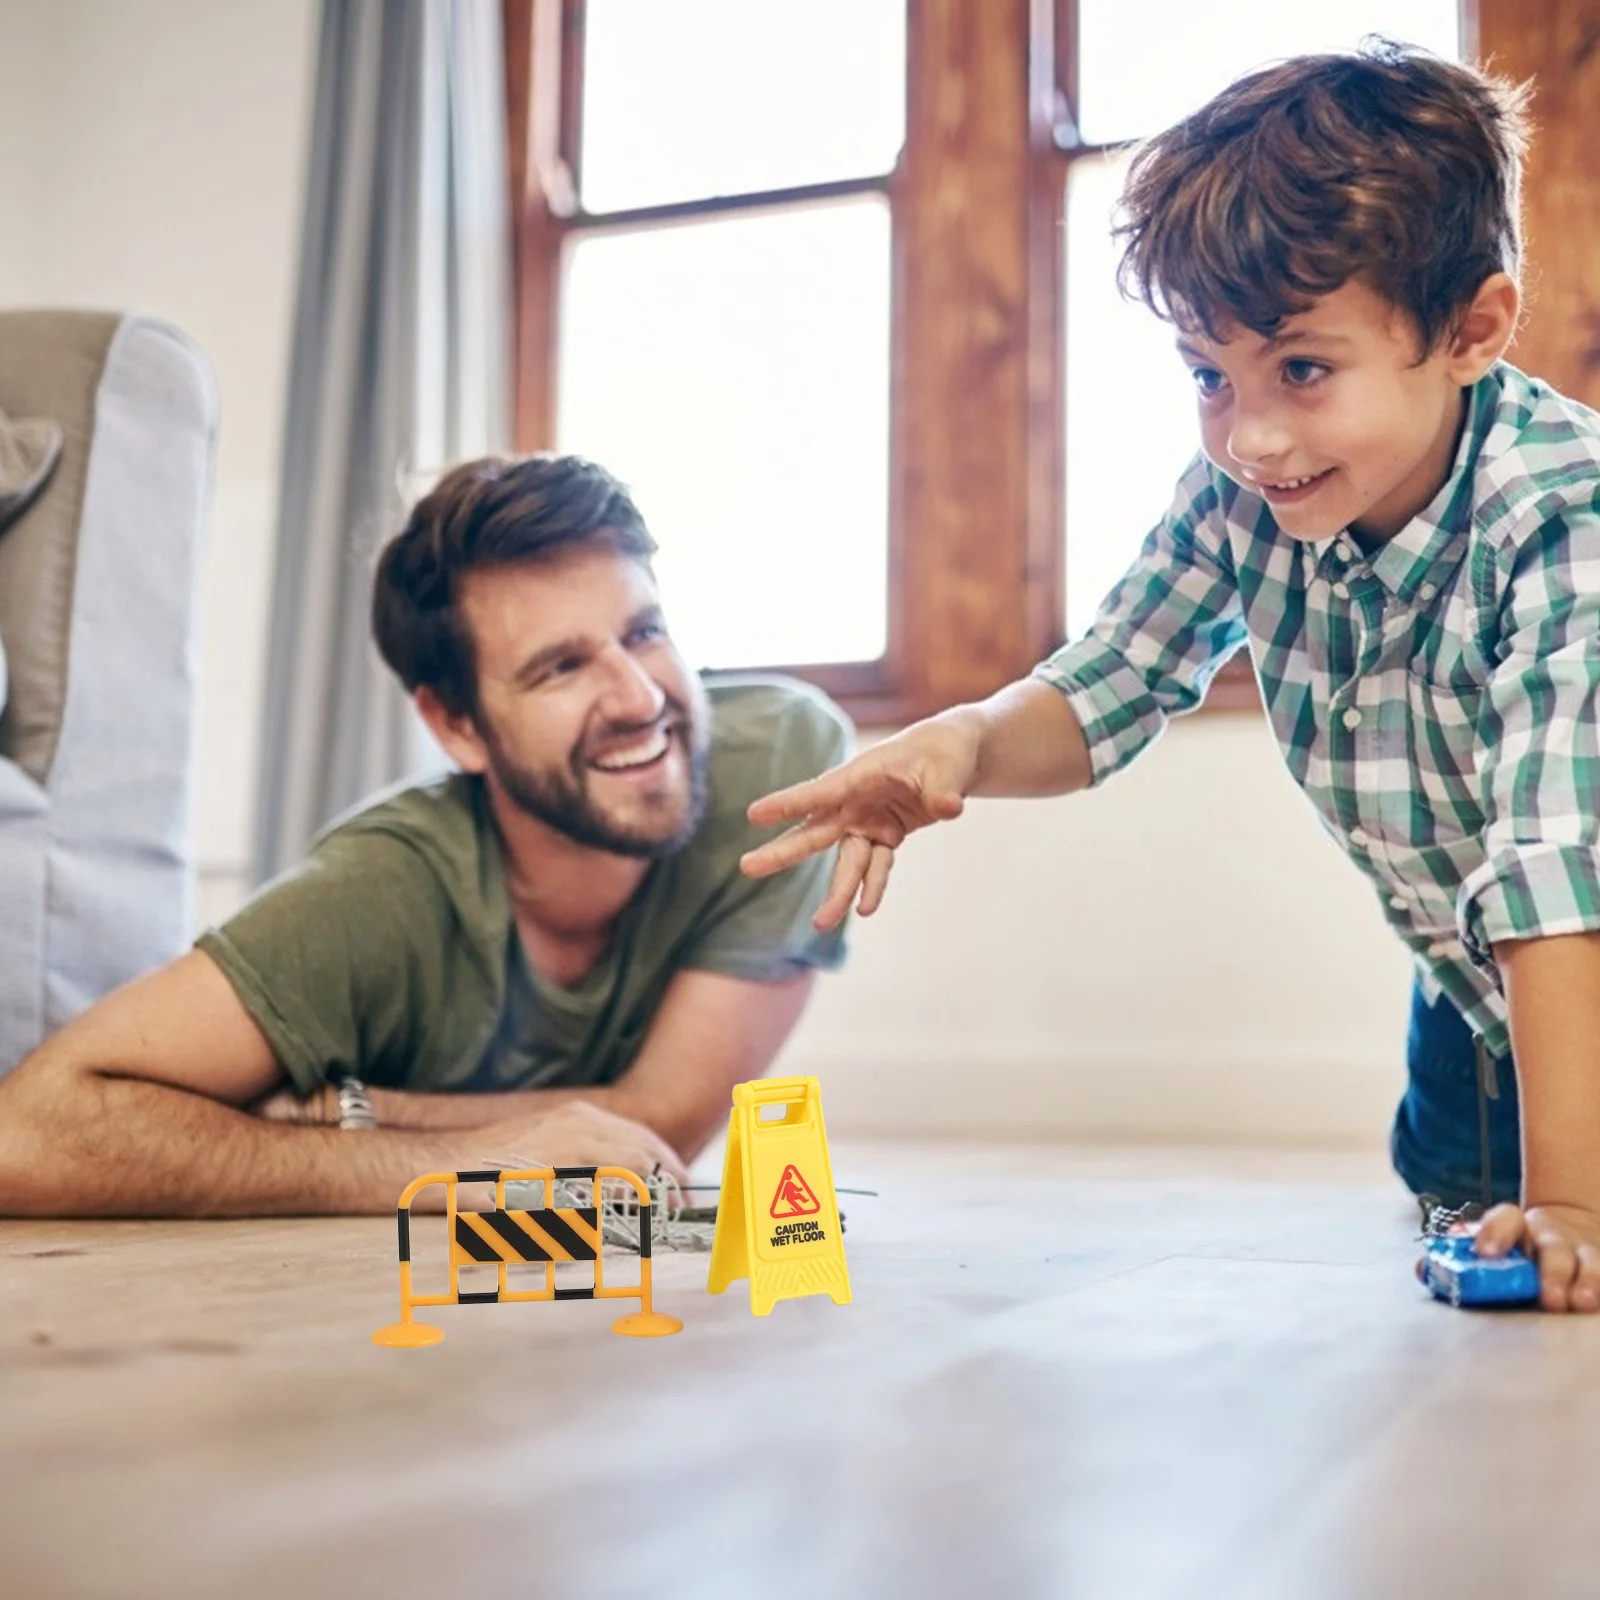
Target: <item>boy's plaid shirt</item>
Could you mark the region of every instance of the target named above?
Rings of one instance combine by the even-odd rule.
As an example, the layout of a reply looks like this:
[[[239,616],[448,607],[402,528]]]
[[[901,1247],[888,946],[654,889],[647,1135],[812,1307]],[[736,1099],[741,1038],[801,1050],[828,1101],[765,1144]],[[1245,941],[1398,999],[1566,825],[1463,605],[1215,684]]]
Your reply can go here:
[[[1248,641],[1271,723],[1292,773],[1340,845],[1375,886],[1389,922],[1413,953],[1426,989],[1442,988],[1497,1054],[1509,1051],[1506,1007],[1490,947],[1495,941],[1600,928],[1600,415],[1501,363],[1476,385],[1451,477],[1426,509],[1369,555],[1348,534],[1309,544],[1283,536],[1266,504],[1198,456],[1180,481],[1175,501],[1086,634],[1035,669],[1067,695],[1089,741],[1096,783],[1128,762],[1160,733],[1168,716],[1195,708],[1218,665]]]

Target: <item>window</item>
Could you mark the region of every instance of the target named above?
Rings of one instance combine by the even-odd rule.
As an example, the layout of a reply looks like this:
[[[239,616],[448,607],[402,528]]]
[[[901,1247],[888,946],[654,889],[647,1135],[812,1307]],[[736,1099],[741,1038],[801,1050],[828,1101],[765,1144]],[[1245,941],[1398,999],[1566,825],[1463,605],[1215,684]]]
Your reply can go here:
[[[903,0],[812,0],[804,7],[750,4],[748,0],[610,0],[586,11],[582,44],[582,114],[575,164],[577,213],[564,245],[554,442],[607,463],[635,488],[662,548],[657,570],[679,645],[700,665],[877,663],[887,652],[888,585],[891,220],[886,185],[904,139],[905,11]],[[750,71],[750,63],[782,63],[782,70]]]
[[[608,464],[633,487],[662,549],[656,565],[673,631],[691,661],[716,668],[766,662],[877,662],[887,649],[890,243],[889,210],[880,196],[863,197],[637,229],[588,229],[571,235],[566,252],[555,443]]]
[[[597,217],[680,203],[803,189],[833,182],[884,177],[893,167],[904,137],[905,0],[810,0],[803,6],[729,0],[607,0],[584,10],[581,35],[582,79],[578,201],[584,213]]]
[[[1035,341],[1034,305],[1049,315],[1056,293],[1030,294],[1031,149],[1046,124],[1029,113],[1030,0],[811,0],[803,8],[738,0],[505,0],[510,159],[517,230],[518,446],[586,449],[632,483],[664,548],[660,568],[676,632],[701,664],[796,667],[842,699],[860,722],[886,724],[992,690],[1050,649],[1058,630],[1059,517],[1028,488],[1033,451],[1059,456],[1052,325]]]
[[[742,0],[607,0],[607,4],[506,3],[513,179],[518,218],[519,444],[588,453],[630,483],[662,548],[657,568],[676,637],[697,666],[795,666],[846,699],[892,701],[901,649],[892,615],[891,395],[895,342],[895,169],[905,142],[907,41],[905,0],[816,0],[804,7],[751,5]]]
[[[1130,141],[1170,122],[1249,66],[1291,52],[1348,44],[1374,28],[1448,52],[1457,49],[1456,0],[1334,0],[1313,9],[1252,0],[1185,8],[1120,0],[810,0],[802,7],[733,0],[506,0],[509,136],[517,231],[519,446],[583,450],[629,481],[664,549],[658,565],[675,631],[696,664],[797,669],[837,695],[862,723],[895,723],[994,690],[1081,628],[1161,510],[1193,445],[1192,399],[1168,329],[1116,296],[1108,220]],[[1211,703],[1254,703],[1245,665]]]

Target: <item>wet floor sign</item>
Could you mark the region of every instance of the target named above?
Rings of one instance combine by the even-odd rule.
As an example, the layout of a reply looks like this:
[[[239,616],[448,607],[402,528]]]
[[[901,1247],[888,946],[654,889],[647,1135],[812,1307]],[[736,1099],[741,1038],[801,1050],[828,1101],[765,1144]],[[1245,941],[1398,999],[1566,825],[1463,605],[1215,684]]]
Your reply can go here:
[[[764,1317],[778,1300],[826,1292],[839,1305],[850,1303],[851,1295],[822,1115],[818,1080],[810,1077],[755,1081],[735,1086],[708,1283],[709,1292],[720,1293],[738,1278],[749,1277],[752,1313]]]

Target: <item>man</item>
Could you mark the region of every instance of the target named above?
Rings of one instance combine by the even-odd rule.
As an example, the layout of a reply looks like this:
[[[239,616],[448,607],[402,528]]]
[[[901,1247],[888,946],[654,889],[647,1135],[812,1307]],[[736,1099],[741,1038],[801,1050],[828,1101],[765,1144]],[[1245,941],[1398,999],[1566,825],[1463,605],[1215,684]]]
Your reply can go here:
[[[753,885],[737,869],[752,839],[743,810],[758,795],[825,770],[846,754],[847,728],[838,710],[809,689],[776,681],[700,684],[667,636],[649,563],[655,547],[629,495],[602,469],[574,457],[474,461],[451,472],[419,506],[378,563],[372,618],[377,644],[459,773],[388,794],[330,828],[307,858],[177,961],[106,998],[57,1034],[0,1085],[0,1214],[204,1215],[385,1211],[412,1177],[429,1170],[514,1164],[615,1164],[676,1175],[722,1121],[733,1083],[761,1075],[801,1014],[816,971],[842,960],[841,942],[810,927],[827,872]]]

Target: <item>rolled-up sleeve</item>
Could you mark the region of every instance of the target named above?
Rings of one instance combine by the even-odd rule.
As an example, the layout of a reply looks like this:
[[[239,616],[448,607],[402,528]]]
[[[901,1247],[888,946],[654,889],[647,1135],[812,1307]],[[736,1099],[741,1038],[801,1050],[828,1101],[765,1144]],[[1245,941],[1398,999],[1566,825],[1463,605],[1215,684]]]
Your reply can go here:
[[[269,1043],[281,1066],[303,1094],[321,1085],[336,1067],[383,1085],[402,1082],[427,1015],[439,1015],[447,1004],[444,973],[428,948],[444,943],[453,916],[436,876],[416,850],[377,831],[337,833],[321,842],[309,857],[260,892],[219,928],[205,930],[195,944],[216,963]]]
[[[1246,639],[1242,605],[1226,535],[1226,522],[1215,469],[1198,455],[1180,480],[1172,506],[1146,539],[1137,559],[1105,600],[1087,634],[1058,651],[1037,667],[1034,676],[1057,687],[1067,698],[1088,742],[1095,784],[1125,766],[1160,734],[1168,718],[1198,707],[1215,671]]]
[[[1583,502],[1540,517],[1532,534],[1507,541],[1498,596],[1500,652],[1488,678],[1480,718],[1480,784],[1485,818],[1483,863],[1463,881],[1457,908],[1463,940],[1475,960],[1492,965],[1495,942],[1600,930],[1600,488]]]

